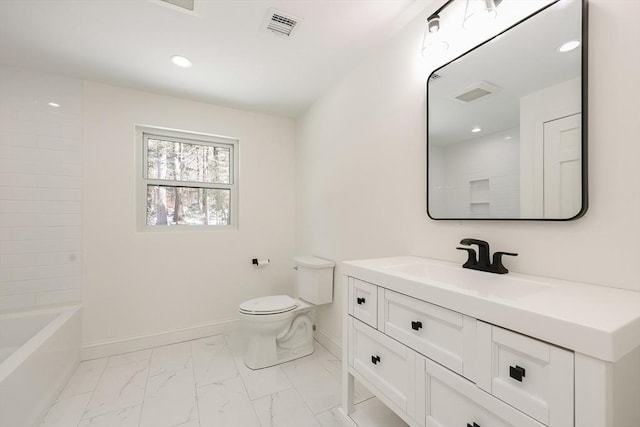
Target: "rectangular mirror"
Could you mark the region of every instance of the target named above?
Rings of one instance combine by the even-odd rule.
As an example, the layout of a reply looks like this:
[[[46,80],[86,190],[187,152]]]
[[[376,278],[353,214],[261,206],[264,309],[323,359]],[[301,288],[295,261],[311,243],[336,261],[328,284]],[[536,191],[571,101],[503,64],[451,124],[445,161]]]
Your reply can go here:
[[[584,0],[559,0],[521,21],[500,34],[434,71],[429,77],[427,87],[427,213],[433,219],[490,219],[571,220],[582,216],[587,209],[586,168],[586,67],[584,63],[586,55],[583,18]]]

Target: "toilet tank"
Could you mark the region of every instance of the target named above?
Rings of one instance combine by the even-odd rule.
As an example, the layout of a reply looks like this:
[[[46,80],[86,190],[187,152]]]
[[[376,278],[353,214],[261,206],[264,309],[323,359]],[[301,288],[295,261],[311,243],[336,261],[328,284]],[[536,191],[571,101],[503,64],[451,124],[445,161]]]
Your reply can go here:
[[[333,300],[333,274],[335,263],[327,260],[312,256],[300,256],[294,258],[296,273],[296,284],[299,298],[307,302],[317,305],[331,303]]]

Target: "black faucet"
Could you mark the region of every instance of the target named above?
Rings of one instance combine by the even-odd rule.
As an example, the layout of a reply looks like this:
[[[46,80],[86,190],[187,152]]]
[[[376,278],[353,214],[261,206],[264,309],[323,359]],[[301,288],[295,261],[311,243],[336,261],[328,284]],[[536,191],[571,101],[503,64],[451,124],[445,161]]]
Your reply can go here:
[[[488,242],[481,240],[470,238],[465,238],[460,241],[461,245],[469,246],[474,245],[478,245],[478,252],[476,257],[476,251],[470,247],[457,247],[456,249],[468,251],[468,260],[463,264],[463,268],[467,268],[482,271],[499,274],[509,273],[502,263],[502,255],[517,256],[517,253],[505,252],[495,252],[493,255],[493,261],[490,263],[490,251]]]

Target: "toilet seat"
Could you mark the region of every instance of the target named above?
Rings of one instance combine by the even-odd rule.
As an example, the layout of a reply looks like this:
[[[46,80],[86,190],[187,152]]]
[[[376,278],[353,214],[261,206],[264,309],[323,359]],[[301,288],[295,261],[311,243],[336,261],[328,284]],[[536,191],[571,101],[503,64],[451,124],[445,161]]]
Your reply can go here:
[[[251,315],[266,315],[284,313],[295,309],[298,305],[297,301],[287,295],[276,295],[274,296],[269,296],[252,299],[240,304],[239,309],[240,313]]]

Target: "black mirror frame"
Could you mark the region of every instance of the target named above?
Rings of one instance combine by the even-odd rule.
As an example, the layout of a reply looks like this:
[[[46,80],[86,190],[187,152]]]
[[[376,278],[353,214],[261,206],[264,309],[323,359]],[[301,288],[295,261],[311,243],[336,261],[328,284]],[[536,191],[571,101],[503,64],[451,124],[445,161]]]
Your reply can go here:
[[[548,221],[560,222],[576,220],[584,216],[588,209],[588,147],[588,64],[588,0],[578,0],[582,3],[581,30],[581,104],[581,128],[582,145],[581,149],[582,163],[581,167],[582,193],[582,203],[580,211],[572,217],[568,218],[452,218],[434,218],[429,211],[429,94],[429,83],[433,75],[443,68],[502,35],[562,0],[556,0],[537,11],[520,20],[499,33],[432,71],[427,78],[426,87],[426,180],[426,207],[428,217],[432,220],[443,221],[453,220],[458,221]]]

